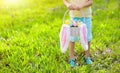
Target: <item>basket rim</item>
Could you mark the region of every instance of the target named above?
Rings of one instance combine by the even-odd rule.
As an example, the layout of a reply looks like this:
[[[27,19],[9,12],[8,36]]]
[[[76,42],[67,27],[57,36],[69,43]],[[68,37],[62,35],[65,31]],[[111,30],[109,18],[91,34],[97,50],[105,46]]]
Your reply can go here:
[[[63,17],[62,22],[64,24],[67,13],[71,10],[66,10]]]

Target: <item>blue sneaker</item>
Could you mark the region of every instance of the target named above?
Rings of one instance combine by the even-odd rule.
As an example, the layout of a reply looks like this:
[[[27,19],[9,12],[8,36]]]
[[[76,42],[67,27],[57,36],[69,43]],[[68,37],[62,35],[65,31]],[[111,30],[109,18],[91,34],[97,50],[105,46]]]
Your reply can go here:
[[[76,66],[75,61],[74,59],[70,59],[70,66],[72,67]]]
[[[89,57],[85,58],[86,65],[87,64],[92,64],[92,61],[90,57]]]

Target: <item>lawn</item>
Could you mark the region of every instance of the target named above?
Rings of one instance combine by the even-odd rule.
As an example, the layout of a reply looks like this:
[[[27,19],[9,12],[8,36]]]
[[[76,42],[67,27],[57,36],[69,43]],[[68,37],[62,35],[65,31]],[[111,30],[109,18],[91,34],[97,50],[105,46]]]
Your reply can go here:
[[[84,58],[83,49],[80,45],[76,44],[76,51],[75,53],[77,66],[73,69],[69,66],[69,50],[64,54],[61,53],[59,41],[59,33],[61,28],[63,15],[67,8],[64,6],[63,1],[59,0],[19,0],[15,2],[7,2],[10,0],[0,0],[0,73],[120,73],[120,20],[120,1],[118,0],[94,0],[94,2],[92,6],[93,15],[92,20],[92,28],[93,38],[91,42],[91,56],[93,61],[94,61],[92,65],[86,65],[84,61]]]

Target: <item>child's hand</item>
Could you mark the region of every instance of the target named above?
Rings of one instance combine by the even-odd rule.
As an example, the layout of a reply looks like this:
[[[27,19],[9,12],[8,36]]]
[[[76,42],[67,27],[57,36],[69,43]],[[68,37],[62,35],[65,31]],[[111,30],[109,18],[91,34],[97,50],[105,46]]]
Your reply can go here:
[[[69,4],[67,7],[71,10],[75,10],[75,7],[73,5]]]
[[[81,5],[78,6],[77,7],[76,5],[75,10],[79,10],[84,7]]]

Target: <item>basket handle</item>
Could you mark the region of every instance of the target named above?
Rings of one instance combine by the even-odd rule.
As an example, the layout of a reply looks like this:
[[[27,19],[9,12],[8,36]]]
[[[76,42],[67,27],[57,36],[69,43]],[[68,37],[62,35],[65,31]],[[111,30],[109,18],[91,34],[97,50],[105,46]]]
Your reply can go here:
[[[65,11],[62,21],[63,25],[65,21],[65,18],[67,14],[69,11],[70,10],[66,10],[66,13]]]

